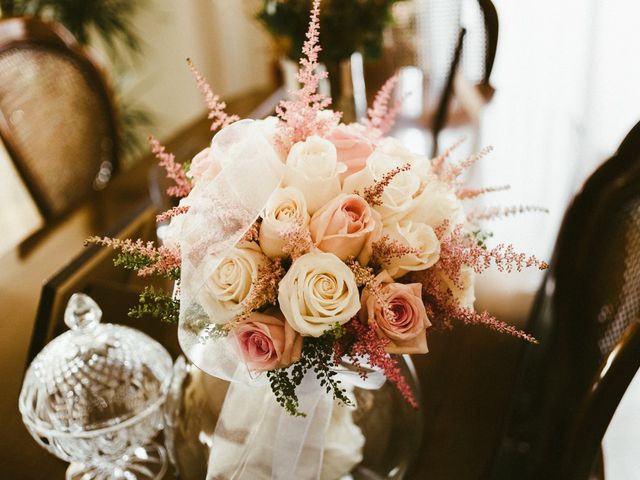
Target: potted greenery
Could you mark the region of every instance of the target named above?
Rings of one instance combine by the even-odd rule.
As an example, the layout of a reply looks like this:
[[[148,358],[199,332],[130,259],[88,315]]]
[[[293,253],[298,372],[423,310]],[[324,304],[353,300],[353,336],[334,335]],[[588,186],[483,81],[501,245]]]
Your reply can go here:
[[[376,60],[383,52],[383,33],[392,21],[392,6],[400,0],[323,0],[320,21],[322,29],[322,50],[319,55],[320,60],[329,73],[331,95],[341,108],[348,114],[349,107],[343,96],[350,94],[347,83],[349,79],[349,59],[354,52],[360,52],[365,60]],[[260,0],[260,7],[257,14],[258,19],[274,39],[278,52],[283,58],[282,65],[285,81],[292,88],[291,82],[295,82],[295,73],[305,37],[311,0]]]

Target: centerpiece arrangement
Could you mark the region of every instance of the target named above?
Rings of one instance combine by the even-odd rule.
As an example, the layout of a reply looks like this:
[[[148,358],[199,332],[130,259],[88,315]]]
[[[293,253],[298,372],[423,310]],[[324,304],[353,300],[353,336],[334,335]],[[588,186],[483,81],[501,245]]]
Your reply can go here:
[[[283,416],[275,442],[273,461],[290,474],[317,471],[323,455],[300,455],[300,448],[321,447],[328,413],[323,412],[321,398],[332,398],[345,405],[353,404],[348,382],[383,376],[395,385],[410,404],[417,406],[417,399],[400,371],[397,354],[427,354],[430,333],[452,327],[455,322],[482,325],[535,343],[535,338],[483,312],[474,311],[474,276],[493,265],[506,272],[531,267],[546,268],[546,264],[503,243],[489,249],[477,221],[515,211],[510,208],[465,212],[464,201],[497,188],[468,189],[461,186],[460,175],[489,150],[457,163],[450,162],[450,149],[433,160],[412,153],[388,135],[399,107],[393,99],[395,76],[383,86],[366,118],[359,123],[342,124],[340,113],[328,109],[331,99],[318,93],[318,85],[325,74],[319,72],[319,0],[314,1],[298,77],[301,87],[277,107],[277,116],[261,120],[241,120],[224,112],[225,107],[189,61],[205,99],[215,135],[210,146],[188,163],[179,164],[153,137],[150,141],[152,149],[174,183],[167,193],[181,199],[178,205],[157,218],[169,224],[161,247],[139,241],[93,237],[87,241],[119,249],[115,263],[147,275],[158,275],[176,281],[173,293],[146,288],[131,315],[153,314],[164,320],[178,322],[180,344],[191,361],[207,373],[232,382],[224,405],[249,399],[248,385],[269,385]],[[264,416],[246,420],[260,426],[268,423]],[[297,445],[297,456],[292,461],[291,445]]]

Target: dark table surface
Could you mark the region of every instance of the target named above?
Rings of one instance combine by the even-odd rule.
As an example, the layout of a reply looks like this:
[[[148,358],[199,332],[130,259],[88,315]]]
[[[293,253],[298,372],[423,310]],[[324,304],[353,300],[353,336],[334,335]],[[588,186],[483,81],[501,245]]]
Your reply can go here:
[[[129,171],[116,178],[109,187],[55,225],[47,229],[28,250],[11,252],[0,259],[0,310],[2,317],[0,324],[0,416],[2,423],[0,430],[0,479],[64,479],[65,464],[38,446],[23,427],[17,407],[17,400],[22,380],[42,282],[62,267],[81,250],[83,239],[92,234],[105,232],[122,219],[148,192],[148,172],[153,164],[152,158],[145,158]],[[414,479],[479,479],[490,463],[499,438],[521,345],[518,340],[496,334],[481,327],[460,327],[451,331],[436,333],[429,337],[430,354],[414,357],[422,389],[425,424],[424,442]],[[202,119],[187,127],[166,145],[180,161],[189,159],[209,141],[208,121]],[[257,92],[228,103],[230,112],[246,115],[267,97],[268,92]]]

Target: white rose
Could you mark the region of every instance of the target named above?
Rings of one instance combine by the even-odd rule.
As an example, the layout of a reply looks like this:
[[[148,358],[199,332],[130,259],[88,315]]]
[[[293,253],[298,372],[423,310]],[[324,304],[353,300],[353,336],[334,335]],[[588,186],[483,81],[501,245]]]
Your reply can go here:
[[[340,193],[340,173],[347,168],[337,162],[337,154],[335,146],[329,141],[317,136],[311,136],[303,142],[298,142],[292,146],[287,158],[284,181],[284,186],[293,186],[302,191],[305,197],[309,214],[313,213]]]
[[[281,310],[289,324],[300,334],[316,337],[320,336],[336,324],[342,325],[350,320],[360,309],[360,297],[354,274],[345,263],[333,254],[314,251],[299,257],[292,265],[280,283],[278,299]]]
[[[440,253],[440,244],[433,228],[426,224],[409,221],[404,221],[383,230],[383,235],[387,235],[392,239],[404,245],[408,246],[417,250],[420,254],[409,254],[393,258],[383,265],[384,267],[393,278],[398,278],[410,271],[415,271],[424,270],[432,266],[438,261]]]
[[[270,197],[265,207],[259,233],[259,241],[262,251],[269,257],[275,257],[283,255],[282,249],[285,243],[279,233],[296,224],[306,227],[309,225],[310,217],[307,211],[307,205],[303,194],[297,188],[291,187],[284,188],[278,188]]]
[[[475,274],[474,269],[466,265],[461,267],[459,274],[459,283],[461,283],[462,287],[456,286],[449,276],[438,268],[435,272],[445,288],[450,290],[454,298],[460,307],[465,308],[473,309],[475,298],[475,292],[474,288],[475,280]]]
[[[254,243],[247,243],[240,247],[234,247],[219,265],[205,284],[198,297],[200,303],[212,322],[222,324],[229,322],[242,311],[242,303],[250,293],[254,282],[257,278],[259,267],[266,261],[266,257],[260,252],[260,248]]]
[[[411,169],[397,174],[385,188],[381,197],[382,205],[376,206],[375,210],[379,212],[382,218],[383,226],[392,225],[406,216],[413,206],[413,201],[422,191],[424,179],[428,178],[431,170],[428,159],[413,154],[400,145],[396,139],[388,138],[381,144],[367,160],[365,168],[346,178],[343,187],[343,191],[351,193],[357,191],[363,193],[365,188],[373,185],[376,181],[380,181],[384,176],[395,168],[402,167],[407,164],[411,165]]]
[[[446,219],[449,223],[448,231],[450,231],[457,225],[465,222],[465,215],[462,203],[450,185],[438,179],[434,176],[425,183],[420,194],[414,200],[404,217],[417,222],[423,222],[435,228],[442,224]]]

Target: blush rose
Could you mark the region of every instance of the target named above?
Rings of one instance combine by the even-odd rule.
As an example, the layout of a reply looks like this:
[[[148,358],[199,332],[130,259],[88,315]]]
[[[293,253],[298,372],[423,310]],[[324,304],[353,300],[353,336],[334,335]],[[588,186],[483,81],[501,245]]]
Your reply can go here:
[[[420,283],[405,284],[393,283],[391,277],[384,271],[377,278],[383,282],[381,289],[382,300],[388,303],[390,312],[383,308],[379,300],[366,289],[362,292],[360,317],[362,321],[367,321],[375,330],[379,337],[388,339],[389,343],[386,348],[389,353],[398,354],[428,353],[426,334],[426,330],[431,324],[428,318],[421,294],[422,287]]]
[[[327,138],[336,148],[338,162],[345,165],[347,170],[340,174],[342,181],[348,176],[361,170],[365,167],[367,158],[375,151],[375,145],[367,136],[366,128],[362,124],[353,123],[348,125],[341,124],[335,128]]]
[[[280,312],[259,313],[254,311],[247,319],[243,321],[235,328],[233,336],[243,359],[249,369],[255,371],[265,371],[287,367],[300,359],[302,347],[302,337],[290,327]]]
[[[382,228],[380,217],[361,196],[353,194],[340,194],[320,209],[312,216],[309,227],[312,240],[319,250],[332,253],[344,261],[349,257],[356,257],[362,265],[366,265],[371,257],[372,243],[379,238]]]

